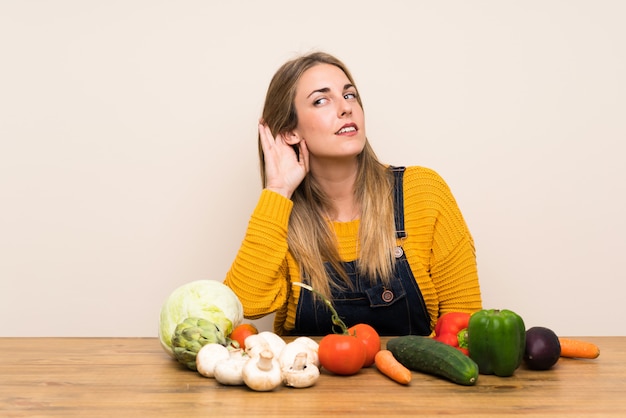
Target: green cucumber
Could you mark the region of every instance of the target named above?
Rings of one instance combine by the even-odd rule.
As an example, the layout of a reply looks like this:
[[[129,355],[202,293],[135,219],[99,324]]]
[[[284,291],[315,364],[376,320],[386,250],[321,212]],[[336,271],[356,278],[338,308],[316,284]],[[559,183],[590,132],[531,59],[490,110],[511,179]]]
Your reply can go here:
[[[455,383],[468,386],[476,383],[479,373],[477,364],[470,358],[454,347],[428,337],[412,335],[391,338],[387,343],[387,348],[401,364],[411,370],[445,378]]]

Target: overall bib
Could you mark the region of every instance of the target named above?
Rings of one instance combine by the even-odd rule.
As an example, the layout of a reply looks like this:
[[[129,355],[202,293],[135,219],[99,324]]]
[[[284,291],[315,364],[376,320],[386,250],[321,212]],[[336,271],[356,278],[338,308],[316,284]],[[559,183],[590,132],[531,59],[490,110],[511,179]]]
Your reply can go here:
[[[353,286],[351,290],[342,291],[332,288],[333,305],[339,316],[348,327],[361,323],[370,324],[381,336],[420,335],[427,335],[431,333],[429,316],[422,295],[408,263],[402,247],[398,246],[395,252],[396,261],[394,267],[394,273],[389,285],[386,288],[378,277],[373,285],[368,277],[360,277],[355,261],[342,263]],[[315,301],[312,292],[301,290],[298,302],[295,327],[291,334],[312,336],[333,333],[333,327],[330,312],[321,301]],[[395,177],[394,198],[394,215],[397,239],[406,238],[404,227],[403,178],[404,167],[391,167]],[[330,264],[326,262],[326,269],[331,279],[340,286],[346,288],[340,277]]]

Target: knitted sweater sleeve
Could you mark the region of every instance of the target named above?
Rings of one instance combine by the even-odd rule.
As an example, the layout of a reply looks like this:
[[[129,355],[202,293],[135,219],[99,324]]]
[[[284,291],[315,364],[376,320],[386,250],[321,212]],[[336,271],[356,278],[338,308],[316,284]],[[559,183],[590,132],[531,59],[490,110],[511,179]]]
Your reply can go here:
[[[474,242],[457,203],[445,181],[435,171],[422,167],[409,167],[406,174],[405,192],[406,196],[405,205],[407,227],[413,235],[411,253],[414,264],[421,267],[416,269],[425,273],[416,277],[423,291],[433,326],[439,316],[444,313],[453,311],[472,312],[481,309],[482,303],[478,277]]]
[[[289,218],[293,205],[292,201],[274,192],[267,190],[263,190],[256,207],[250,219],[244,239],[230,269],[227,273],[224,283],[232,289],[242,303],[245,317],[252,319],[260,318],[279,309],[285,305],[288,295],[287,231]]]

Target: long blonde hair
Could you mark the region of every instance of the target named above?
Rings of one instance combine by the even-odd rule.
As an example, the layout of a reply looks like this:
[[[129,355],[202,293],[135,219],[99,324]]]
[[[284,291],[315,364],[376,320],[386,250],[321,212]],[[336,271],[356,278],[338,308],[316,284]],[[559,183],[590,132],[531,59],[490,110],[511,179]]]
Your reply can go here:
[[[393,177],[385,165],[380,163],[367,139],[363,150],[357,157],[358,171],[355,183],[355,198],[361,209],[361,218],[359,232],[359,253],[358,272],[370,278],[380,276],[384,283],[388,283],[393,273],[393,251],[396,245],[392,195]],[[302,277],[318,291],[330,299],[332,282],[323,266],[328,261],[341,276],[347,288],[351,288],[351,283],[342,267],[333,230],[323,215],[331,202],[314,177],[308,174],[292,195],[293,205],[287,236],[289,249],[299,264]],[[347,67],[339,60],[331,55],[321,52],[315,52],[284,63],[273,76],[267,91],[262,118],[274,135],[292,132],[299,124],[294,102],[297,84],[305,71],[318,64],[331,64],[341,69],[353,85],[357,86]],[[259,150],[262,185],[266,186],[263,151],[259,140]],[[358,103],[362,106],[361,97],[357,94]]]

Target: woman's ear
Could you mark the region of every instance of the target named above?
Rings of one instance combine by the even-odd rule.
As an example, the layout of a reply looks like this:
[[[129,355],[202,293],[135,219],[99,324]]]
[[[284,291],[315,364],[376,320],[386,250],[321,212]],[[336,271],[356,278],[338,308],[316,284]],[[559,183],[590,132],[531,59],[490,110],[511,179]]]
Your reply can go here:
[[[299,134],[295,131],[284,133],[283,136],[285,138],[285,142],[290,145],[297,145],[302,139]]]

